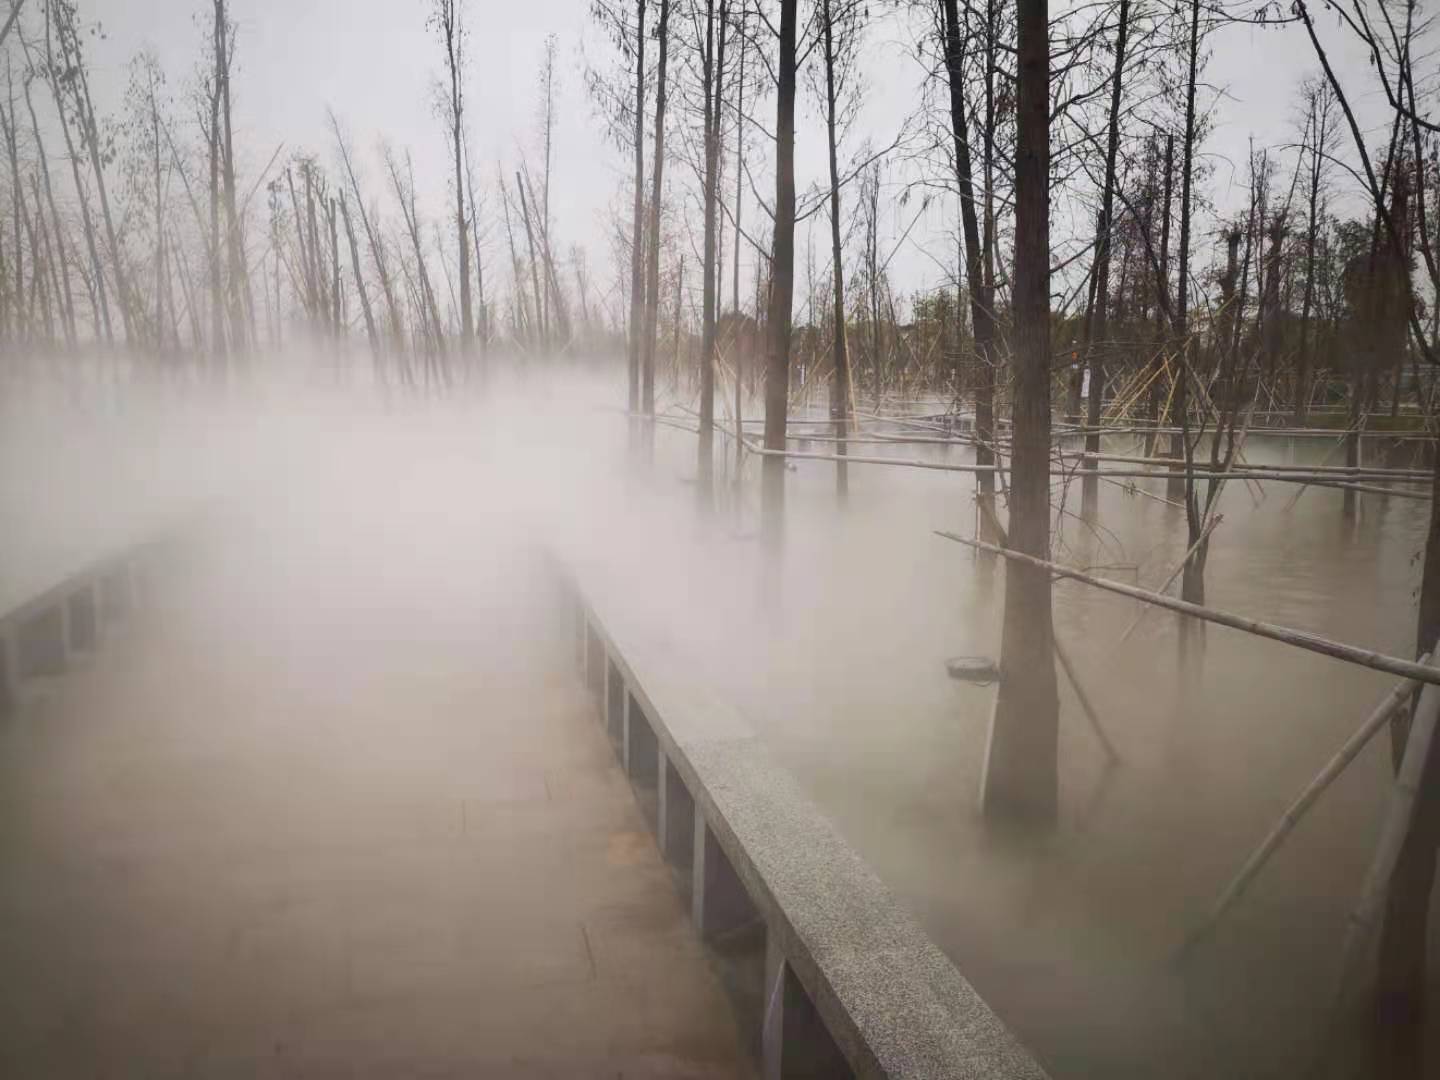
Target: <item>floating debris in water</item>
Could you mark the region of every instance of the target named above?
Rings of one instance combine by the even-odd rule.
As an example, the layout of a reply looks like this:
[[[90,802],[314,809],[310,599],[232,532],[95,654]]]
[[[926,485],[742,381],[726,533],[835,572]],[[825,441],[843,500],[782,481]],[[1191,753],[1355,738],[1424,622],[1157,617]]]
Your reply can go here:
[[[981,656],[950,657],[946,662],[947,674],[953,679],[979,685],[988,685],[998,680],[1000,675],[998,665],[992,658]]]

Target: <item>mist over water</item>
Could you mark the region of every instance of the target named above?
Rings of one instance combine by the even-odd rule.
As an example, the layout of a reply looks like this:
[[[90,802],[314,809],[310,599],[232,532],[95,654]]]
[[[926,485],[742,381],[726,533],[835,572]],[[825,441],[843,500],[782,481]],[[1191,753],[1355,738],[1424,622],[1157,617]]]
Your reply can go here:
[[[798,461],[787,475],[786,535],[779,595],[762,595],[756,458],[734,486],[732,445],[717,441],[722,503],[707,521],[696,510],[693,436],[660,426],[652,469],[631,471],[616,371],[601,363],[497,377],[440,401],[422,401],[320,378],[270,377],[222,388],[106,381],[9,396],[0,419],[0,592],[9,597],[61,568],[184,521],[202,541],[178,577],[177,623],[197,662],[168,676],[196,706],[186,722],[205,725],[255,699],[271,710],[257,736],[295,738],[309,808],[400,804],[462,777],[464,763],[426,749],[426,723],[472,691],[554,663],[552,612],[538,553],[547,545],[584,564],[705,685],[734,704],[1005,1020],[1057,1076],[1295,1076],[1316,1049],[1346,921],[1375,842],[1389,778],[1388,741],[1379,737],[1333,786],[1183,973],[1170,956],[1277,816],[1389,688],[1393,679],[1215,626],[1206,630],[1203,663],[1181,671],[1175,615],[1154,610],[1119,651],[1114,644],[1138,606],[1071,581],[1055,584],[1055,626],[1123,759],[1111,769],[1061,676],[1061,826],[1051,837],[1013,836],[981,824],[977,793],[993,689],[949,680],[944,660],[955,655],[997,655],[1005,569],[932,531],[974,532],[973,476],[852,464],[848,502],[837,504],[829,463]],[[1205,574],[1208,604],[1401,656],[1411,651],[1427,503],[1362,494],[1358,523],[1341,518],[1341,492],[1312,487],[1287,511],[1294,485],[1229,483]],[[1187,548],[1183,511],[1102,484],[1097,533],[1068,516],[1054,547],[1060,561],[1155,588]],[[241,773],[191,793],[194,807],[249,807],[272,778]],[[1330,444],[1250,436],[1250,461],[1319,462]],[[864,452],[970,462],[969,449],[905,446]],[[89,727],[67,729],[66,752],[84,756]],[[487,762],[484,783],[506,784],[505,761]],[[236,828],[284,830],[284,815]],[[244,667],[216,662],[208,638]],[[379,745],[399,756],[380,764],[369,751]],[[1135,453],[1122,436],[1105,449]]]

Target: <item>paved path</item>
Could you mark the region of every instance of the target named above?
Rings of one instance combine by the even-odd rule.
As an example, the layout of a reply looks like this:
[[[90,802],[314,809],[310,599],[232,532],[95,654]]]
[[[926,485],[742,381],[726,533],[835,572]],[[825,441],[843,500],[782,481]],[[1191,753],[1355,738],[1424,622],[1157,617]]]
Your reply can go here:
[[[0,735],[0,1076],[49,1080],[70,1077],[731,1077],[751,1074],[726,1000],[565,653],[569,643],[544,622],[531,568],[491,563],[504,595],[447,598],[439,588],[408,599],[413,581],[376,585],[376,567],[315,584],[295,565],[204,567],[205,589],[186,589],[86,669],[51,687]]]

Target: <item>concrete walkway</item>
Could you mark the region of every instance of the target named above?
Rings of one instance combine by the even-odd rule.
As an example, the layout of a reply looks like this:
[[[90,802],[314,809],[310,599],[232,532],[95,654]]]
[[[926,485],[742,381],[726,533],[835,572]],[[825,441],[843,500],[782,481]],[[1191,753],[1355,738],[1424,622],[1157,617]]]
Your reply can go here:
[[[565,652],[572,642],[550,621],[533,567],[490,561],[491,580],[507,587],[465,597],[356,569],[318,583],[295,564],[235,567],[218,558],[90,665],[47,689],[0,736],[0,1076],[49,1080],[70,1077],[723,1077],[751,1075],[731,1011]]]

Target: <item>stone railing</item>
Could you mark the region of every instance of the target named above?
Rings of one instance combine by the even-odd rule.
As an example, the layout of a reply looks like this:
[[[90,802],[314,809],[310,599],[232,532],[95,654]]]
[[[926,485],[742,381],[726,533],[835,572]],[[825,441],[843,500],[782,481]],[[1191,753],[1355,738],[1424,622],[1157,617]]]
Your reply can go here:
[[[62,676],[76,661],[100,651],[108,629],[131,615],[145,601],[155,543],[136,544],[29,588],[11,586],[0,599],[0,714],[16,712],[23,701],[25,684],[38,677]]]
[[[988,1078],[994,1080],[1037,1080],[1047,1075],[953,965],[767,751],[740,715],[684,679],[679,664],[625,618],[625,604],[566,566],[560,573],[586,683],[598,699],[599,713],[683,893],[688,892],[695,929],[708,941],[763,929],[763,983],[759,990],[760,1056],[764,1077]]]

